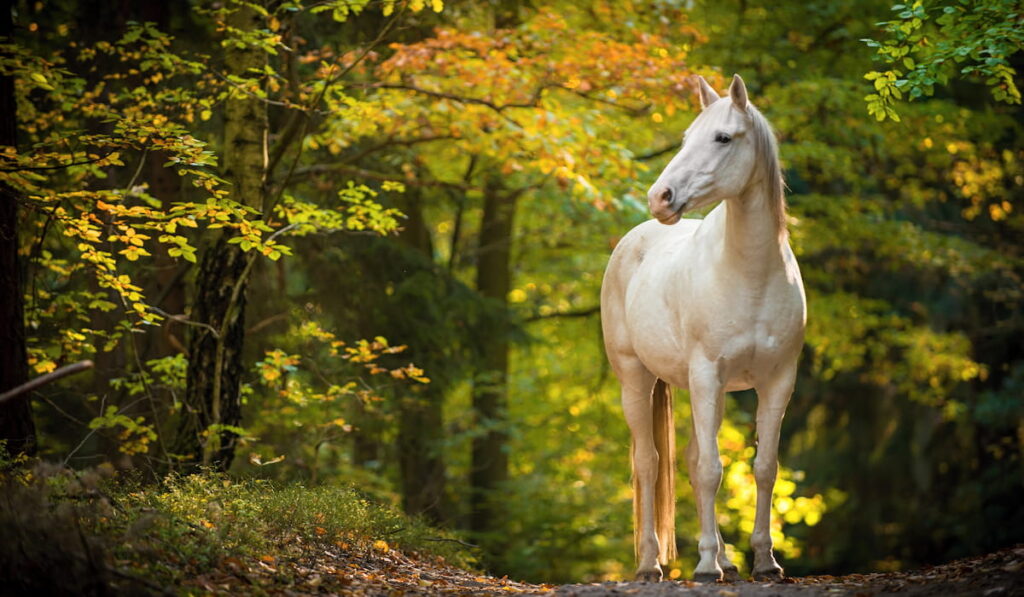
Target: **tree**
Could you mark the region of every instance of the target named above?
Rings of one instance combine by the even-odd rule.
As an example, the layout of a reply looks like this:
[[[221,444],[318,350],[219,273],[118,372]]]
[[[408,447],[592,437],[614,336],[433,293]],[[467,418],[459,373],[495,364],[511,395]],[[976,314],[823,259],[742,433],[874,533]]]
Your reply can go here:
[[[635,167],[614,132],[620,118],[647,117],[651,98],[664,99],[665,110],[675,111],[689,107],[682,93],[687,72],[679,52],[668,51],[668,42],[658,36],[621,40],[599,31],[585,31],[570,48],[564,35],[569,23],[550,12],[542,10],[518,28],[518,20],[497,19],[502,28],[487,28],[484,35],[469,35],[454,29],[441,30],[436,38],[402,46],[377,69],[379,80],[366,85],[378,93],[369,97],[405,117],[400,120],[377,123],[365,135],[378,135],[410,147],[417,169],[405,167],[407,184],[445,188],[456,196],[450,238],[444,245],[449,266],[469,263],[477,291],[498,316],[490,326],[478,328],[481,361],[473,378],[474,427],[470,450],[468,519],[473,530],[497,543],[504,527],[499,497],[508,478],[510,420],[507,415],[509,351],[518,326],[507,299],[514,279],[515,215],[519,202],[543,188],[559,194],[571,190],[573,197],[602,206],[613,202],[611,191],[601,188],[607,178],[632,175]],[[468,252],[461,247],[468,204],[480,217],[475,246]],[[473,82],[473,93],[467,93],[463,80]],[[328,137],[332,143],[345,138],[337,134]],[[387,177],[362,168],[364,174]]]
[[[1024,30],[1019,4],[1011,0],[993,0],[966,3],[939,2],[916,0],[910,4],[896,4],[891,7],[897,18],[881,24],[887,36],[881,41],[867,39],[861,40],[876,51],[876,58],[890,68],[884,72],[869,71],[864,78],[873,82],[875,92],[865,97],[869,113],[881,121],[887,118],[900,121],[895,107],[905,93],[910,100],[933,96],[935,85],[946,86],[952,78],[983,79],[996,101],[1011,104],[1021,104],[1021,95],[1015,83],[1016,70],[1010,62],[1024,44]]]
[[[512,285],[512,256],[515,213],[521,190],[506,191],[499,176],[485,179],[483,203],[476,250],[476,288],[482,297],[496,304],[504,316],[493,329],[481,330],[484,336],[480,366],[473,379],[472,405],[481,434],[473,440],[470,469],[470,528],[477,533],[493,532],[501,528],[503,510],[496,496],[509,477],[508,460],[507,426],[509,355],[511,331],[507,297]],[[518,8],[514,2],[500,2],[496,8],[494,21],[496,29],[513,29],[522,24]]]
[[[197,275],[192,315],[209,326],[193,331],[189,344],[189,366],[183,412],[174,451],[190,463],[201,463],[225,470],[231,466],[241,417],[241,392],[246,294],[254,258],[237,245],[244,239],[223,231],[204,252]],[[268,207],[266,195],[268,118],[266,103],[255,90],[232,90],[224,104],[223,172],[237,201],[259,213],[265,214]],[[267,66],[267,50],[246,37],[263,28],[265,18],[256,5],[239,5],[228,12],[224,21],[227,30],[237,37],[228,40],[224,56],[227,76],[244,80]]]
[[[27,381],[27,362],[25,341],[23,301],[23,288],[18,257],[18,206],[19,196],[17,190],[0,180],[0,394]],[[29,394],[0,403],[0,441],[4,441],[6,449],[12,455],[22,452],[32,455],[36,450],[35,428]],[[14,91],[14,78],[9,73],[0,74],[0,147],[17,150],[17,109]],[[4,38],[4,43],[9,43],[13,29],[11,7],[0,8],[0,37]]]

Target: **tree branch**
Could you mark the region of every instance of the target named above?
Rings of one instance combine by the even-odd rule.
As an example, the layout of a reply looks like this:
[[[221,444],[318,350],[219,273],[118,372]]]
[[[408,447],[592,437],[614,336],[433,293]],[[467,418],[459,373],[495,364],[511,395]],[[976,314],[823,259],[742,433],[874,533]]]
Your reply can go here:
[[[670,152],[678,150],[680,147],[680,143],[676,143],[636,156],[634,159],[638,161],[649,161]]]
[[[36,378],[9,390],[0,395],[0,404],[26,393],[70,375],[92,368],[95,364],[90,360],[84,360],[79,362],[61,367],[51,372]]]
[[[5,172],[36,171],[42,171],[62,169],[74,166],[90,164],[95,163],[107,158],[111,154],[109,154],[93,159],[89,159],[82,161],[50,166],[30,166],[10,168],[0,168],[0,171]]]
[[[387,141],[371,146],[345,159],[349,163],[356,162],[365,157],[377,151],[394,146],[404,146],[409,147],[418,144],[441,140],[448,140],[457,138],[452,135],[428,135],[423,137],[404,139],[396,139],[389,137]]]
[[[366,88],[406,90],[441,99],[447,99],[465,104],[483,105],[500,114],[505,110],[513,108],[531,108],[536,106],[544,89],[552,85],[544,85],[538,88],[531,99],[525,102],[513,102],[502,104],[497,104],[491,101],[473,97],[467,97],[445,92],[429,90],[412,84],[380,83],[366,84]]]
[[[532,322],[544,319],[555,318],[576,318],[587,317],[600,312],[600,305],[577,310],[548,313],[550,314],[536,314],[526,318],[525,322]]]
[[[308,167],[296,169],[295,175],[304,175],[334,172],[343,172],[369,179],[387,181],[398,181],[408,186],[429,187],[441,187],[459,189],[466,191],[480,189],[467,184],[434,180],[411,180],[405,179],[399,174],[391,174],[373,171],[344,164],[317,164]]]

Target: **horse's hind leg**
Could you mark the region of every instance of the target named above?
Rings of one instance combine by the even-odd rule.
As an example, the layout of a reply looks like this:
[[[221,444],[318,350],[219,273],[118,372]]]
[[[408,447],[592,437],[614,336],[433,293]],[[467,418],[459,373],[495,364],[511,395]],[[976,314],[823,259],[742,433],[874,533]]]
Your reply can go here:
[[[690,483],[696,497],[699,491],[698,484],[698,470],[699,452],[695,429],[691,417],[691,426],[690,441],[687,448],[687,460]],[[716,533],[719,544],[717,561],[723,572],[725,582],[735,582],[741,580],[737,566],[730,561],[725,550],[725,544],[720,529],[716,523]],[[715,425],[720,427],[724,408],[724,400],[722,399]],[[697,512],[698,520],[701,520],[700,500],[695,499],[697,506]]]
[[[754,465],[754,473],[757,486],[756,510],[754,528],[751,538],[751,546],[754,551],[753,576],[755,580],[782,580],[783,570],[774,558],[770,527],[772,496],[778,470],[778,451],[781,423],[794,386],[796,371],[795,365],[777,379],[757,387],[758,403],[756,419],[757,449]]]
[[[656,532],[655,504],[659,457],[654,442],[652,390],[656,379],[637,358],[632,357],[619,360],[617,370],[622,389],[622,406],[632,437],[632,457],[635,493],[634,498],[634,540],[638,558],[637,579],[644,581],[661,581],[662,571],[658,563],[659,541]]]

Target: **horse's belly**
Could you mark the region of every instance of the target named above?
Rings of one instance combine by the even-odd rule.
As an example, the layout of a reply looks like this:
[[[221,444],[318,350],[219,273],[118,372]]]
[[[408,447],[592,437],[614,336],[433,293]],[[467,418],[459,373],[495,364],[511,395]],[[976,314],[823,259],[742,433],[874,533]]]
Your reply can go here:
[[[772,380],[782,367],[792,363],[802,344],[802,335],[752,321],[741,324],[737,322],[721,322],[713,335],[705,328],[698,329],[683,322],[654,322],[636,313],[631,326],[634,351],[649,371],[673,386],[688,390],[690,369],[692,360],[715,363],[725,387],[723,391],[741,391],[756,387],[759,382]]]

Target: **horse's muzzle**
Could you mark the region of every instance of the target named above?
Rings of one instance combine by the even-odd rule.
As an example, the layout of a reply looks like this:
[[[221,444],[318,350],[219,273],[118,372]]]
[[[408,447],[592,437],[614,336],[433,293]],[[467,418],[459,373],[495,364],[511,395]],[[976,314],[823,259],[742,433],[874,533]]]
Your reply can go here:
[[[680,203],[672,189],[666,186],[652,187],[648,194],[649,207],[652,215],[662,223],[670,225],[675,223],[679,220],[682,209],[685,205],[685,202]]]

